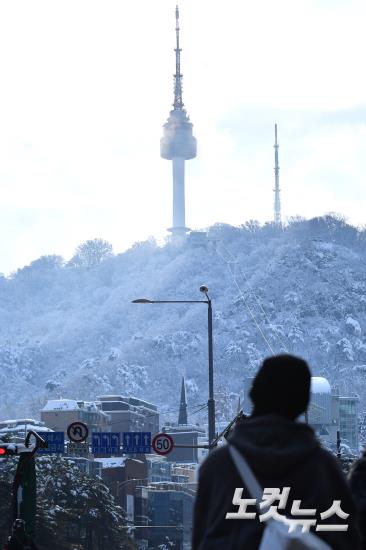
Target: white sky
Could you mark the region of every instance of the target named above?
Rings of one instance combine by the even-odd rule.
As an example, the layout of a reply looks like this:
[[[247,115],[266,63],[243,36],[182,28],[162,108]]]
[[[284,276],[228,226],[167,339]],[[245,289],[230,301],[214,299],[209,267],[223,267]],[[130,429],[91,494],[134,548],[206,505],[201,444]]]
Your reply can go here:
[[[0,271],[7,273],[45,254],[59,253],[68,259],[77,245],[89,238],[102,237],[112,242],[116,253],[151,235],[162,237],[171,224],[172,196],[171,163],[159,158],[159,141],[173,98],[175,1],[169,0],[102,0],[19,0],[15,2],[0,1],[0,224],[1,238]],[[366,169],[366,82],[364,56],[366,49],[366,3],[362,0],[226,0],[180,0],[184,101],[198,141],[198,157],[186,165],[186,223],[195,229],[219,222],[239,224],[249,219],[271,220],[273,208],[273,157],[274,121],[278,123],[283,218],[295,215],[309,217],[335,211],[343,214],[354,224],[364,224],[364,184]]]

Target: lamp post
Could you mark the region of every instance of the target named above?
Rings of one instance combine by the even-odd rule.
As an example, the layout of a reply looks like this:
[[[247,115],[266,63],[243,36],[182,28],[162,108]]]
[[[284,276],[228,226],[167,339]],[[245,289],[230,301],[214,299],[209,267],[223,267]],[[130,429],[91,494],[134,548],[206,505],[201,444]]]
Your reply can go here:
[[[120,492],[120,488],[130,483],[139,482],[144,482],[149,479],[146,477],[144,478],[133,478],[120,482],[121,481],[117,481],[117,494],[118,496]]]
[[[214,393],[213,370],[213,335],[212,312],[212,304],[208,294],[208,287],[204,285],[200,286],[200,291],[205,294],[207,300],[153,300],[142,298],[133,300],[132,303],[147,304],[207,304],[208,308],[208,387],[209,390],[208,395],[208,442],[211,450],[211,445],[215,437],[215,406]]]

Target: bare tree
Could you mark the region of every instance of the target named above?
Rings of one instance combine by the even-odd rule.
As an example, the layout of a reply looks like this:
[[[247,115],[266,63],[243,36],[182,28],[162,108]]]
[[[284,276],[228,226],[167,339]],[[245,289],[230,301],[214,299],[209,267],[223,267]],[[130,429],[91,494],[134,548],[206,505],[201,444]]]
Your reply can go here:
[[[105,260],[113,255],[113,249],[111,244],[104,240],[99,238],[96,238],[92,240],[88,240],[84,243],[80,244],[76,249],[73,257],[70,261],[70,265],[75,266],[81,266],[89,268],[98,265]]]

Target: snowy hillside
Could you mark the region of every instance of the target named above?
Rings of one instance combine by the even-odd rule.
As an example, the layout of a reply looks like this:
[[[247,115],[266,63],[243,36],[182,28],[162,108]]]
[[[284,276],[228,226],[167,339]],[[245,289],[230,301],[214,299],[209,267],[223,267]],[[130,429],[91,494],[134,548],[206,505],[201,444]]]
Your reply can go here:
[[[178,409],[180,377],[183,372],[187,378],[189,406],[193,413],[207,401],[207,307],[196,303],[190,306],[169,304],[137,305],[130,302],[136,298],[175,299],[203,299],[198,289],[203,283],[208,285],[214,308],[214,340],[215,382],[218,392],[218,414],[230,415],[230,395],[242,394],[244,377],[253,375],[262,358],[272,352],[289,351],[304,357],[310,362],[314,374],[326,377],[343,392],[357,392],[363,400],[366,377],[366,231],[359,231],[339,219],[328,216],[307,221],[294,219],[284,230],[250,221],[239,228],[218,224],[209,229],[209,240],[206,247],[166,245],[162,247],[151,241],[137,244],[125,253],[113,256],[111,251],[87,264],[79,261],[76,255],[68,264],[56,256],[43,257],[8,278],[0,277],[0,381],[2,393],[0,418],[29,415],[38,416],[38,410],[50,397],[92,398],[98,395],[113,392],[136,395],[156,403],[166,412]]]

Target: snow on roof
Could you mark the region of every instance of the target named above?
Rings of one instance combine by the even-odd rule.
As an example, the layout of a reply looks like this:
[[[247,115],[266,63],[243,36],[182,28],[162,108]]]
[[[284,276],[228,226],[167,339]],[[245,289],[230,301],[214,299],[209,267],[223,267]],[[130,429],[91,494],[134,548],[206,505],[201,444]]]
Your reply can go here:
[[[0,434],[4,433],[13,432],[11,433],[30,431],[28,430],[34,429],[34,431],[39,432],[53,432],[53,430],[45,426],[41,426],[27,423],[28,424],[17,424],[16,426],[12,427],[10,426],[0,429]]]
[[[0,426],[2,426],[6,427],[10,425],[17,426],[15,425],[22,424],[30,424],[40,426],[44,425],[44,423],[38,420],[33,419],[29,418],[20,418],[16,419],[9,419],[1,421],[0,422]]]
[[[68,399],[60,399],[58,400],[48,400],[45,406],[42,410],[43,411],[48,411],[69,410],[78,410],[79,406],[76,400]]]
[[[127,457],[107,457],[105,458],[95,458],[95,462],[99,462],[102,464],[102,468],[107,468],[124,467],[125,463],[125,461]]]
[[[330,394],[331,392],[331,388],[329,383],[327,379],[323,377],[312,377],[311,380],[311,393],[323,393]]]

